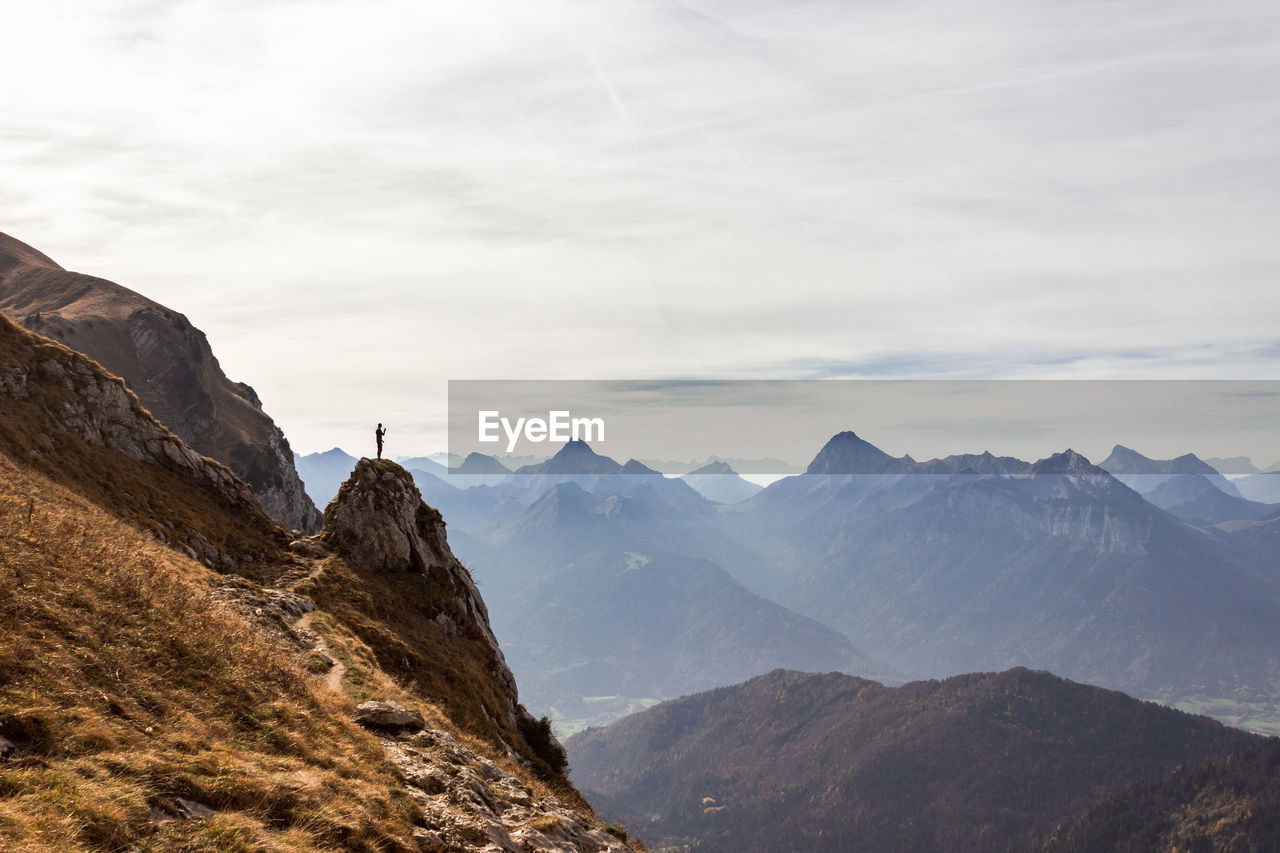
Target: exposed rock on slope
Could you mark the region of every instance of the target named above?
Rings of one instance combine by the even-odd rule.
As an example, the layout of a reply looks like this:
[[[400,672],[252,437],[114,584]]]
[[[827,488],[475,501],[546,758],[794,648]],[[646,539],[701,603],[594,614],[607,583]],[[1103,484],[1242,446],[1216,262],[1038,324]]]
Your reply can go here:
[[[82,354],[30,333],[0,315],[0,448],[67,482],[71,481],[161,539],[210,565],[225,569],[237,567],[246,559],[260,559],[282,542],[283,533],[263,512],[249,487],[224,466],[198,454],[154,419],[116,377]]]
[[[402,776],[406,789],[420,809],[425,827],[414,831],[415,837],[424,851],[450,851],[486,853],[525,853],[529,851],[556,851],[586,853],[624,853],[632,848],[553,797],[540,796],[494,762],[472,753],[444,730],[428,727],[413,735],[379,735],[385,749]]]
[[[287,526],[311,532],[318,529],[319,515],[298,478],[287,439],[263,409],[252,387],[226,378],[204,335],[182,315],[112,282],[68,271],[32,248],[0,233],[0,310],[23,326],[88,355],[125,380],[144,406],[159,420],[194,449],[221,462],[249,484],[267,513]]]
[[[356,567],[369,572],[410,572],[424,576],[425,585],[434,591],[423,615],[450,636],[484,642],[491,654],[489,673],[509,695],[501,712],[506,724],[516,726],[518,715],[516,684],[490,627],[487,609],[469,573],[450,551],[441,514],[423,502],[411,475],[393,461],[364,459],[359,460],[351,476],[326,509],[323,538]]]

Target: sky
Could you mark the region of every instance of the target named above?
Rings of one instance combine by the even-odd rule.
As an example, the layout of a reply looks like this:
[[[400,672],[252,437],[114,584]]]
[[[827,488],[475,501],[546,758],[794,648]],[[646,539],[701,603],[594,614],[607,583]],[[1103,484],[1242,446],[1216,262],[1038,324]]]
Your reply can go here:
[[[114,280],[182,312],[207,334],[228,376],[252,384],[300,453],[340,446],[363,453],[373,422],[387,422],[393,456],[444,448],[449,379],[1183,378],[1280,379],[1280,8],[1271,0],[978,0],[786,0],[470,0],[464,4],[405,0],[132,0],[0,2],[7,37],[0,68],[0,229],[74,269]]]

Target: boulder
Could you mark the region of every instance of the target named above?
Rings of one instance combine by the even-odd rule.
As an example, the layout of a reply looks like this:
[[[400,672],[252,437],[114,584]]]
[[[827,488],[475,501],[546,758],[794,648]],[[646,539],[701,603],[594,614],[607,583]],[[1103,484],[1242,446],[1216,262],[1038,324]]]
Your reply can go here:
[[[421,713],[394,702],[386,701],[366,701],[358,705],[352,719],[360,725],[371,729],[386,730],[419,731],[425,727],[425,721]]]

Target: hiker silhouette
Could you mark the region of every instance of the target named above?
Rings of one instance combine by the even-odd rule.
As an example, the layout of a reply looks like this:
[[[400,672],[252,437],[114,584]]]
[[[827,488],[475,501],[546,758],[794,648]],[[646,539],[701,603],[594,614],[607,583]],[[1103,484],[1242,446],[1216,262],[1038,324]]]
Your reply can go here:
[[[381,423],[379,423],[375,431],[375,435],[377,447],[377,458],[381,459],[383,448],[384,438],[386,431]]]

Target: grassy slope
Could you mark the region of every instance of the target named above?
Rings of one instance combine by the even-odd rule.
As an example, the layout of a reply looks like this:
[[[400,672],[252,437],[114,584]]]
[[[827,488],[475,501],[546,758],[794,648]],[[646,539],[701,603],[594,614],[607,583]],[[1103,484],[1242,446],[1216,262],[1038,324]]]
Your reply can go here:
[[[45,477],[0,455],[0,732],[20,747],[16,756],[0,764],[0,847],[10,850],[121,849],[138,842],[148,849],[226,850],[407,849],[412,811],[375,739],[346,720],[352,700],[316,689],[287,652],[207,597],[216,576]],[[208,821],[148,823],[149,807],[165,796],[181,796],[214,807],[220,815]]]
[[[377,742],[347,720],[355,699],[331,694],[301,670],[296,656],[208,598],[208,590],[223,578],[161,543],[158,536],[181,548],[189,535],[205,538],[240,559],[237,572],[262,582],[296,574],[307,562],[287,552],[285,532],[255,507],[236,506],[179,473],[85,442],[59,424],[64,405],[83,402],[61,385],[37,380],[35,365],[50,358],[65,365],[89,360],[63,346],[20,329],[0,315],[0,374],[26,373],[29,399],[0,399],[0,734],[19,744],[18,756],[0,764],[0,849],[125,849],[135,842],[154,849],[408,849],[413,812]],[[589,816],[590,808],[562,777],[548,787],[508,759],[499,738],[523,753],[532,752],[522,736],[485,717],[492,682],[474,665],[465,641],[446,641],[413,604],[422,591],[405,591],[409,578],[384,578],[355,572],[334,556],[306,587],[330,608],[313,614],[313,627],[348,668],[345,684],[353,697],[393,699],[415,707],[478,754],[489,756],[542,794],[553,790]],[[198,800],[222,813],[206,824],[149,823],[149,808],[166,795]],[[397,665],[407,648],[411,671]]]

